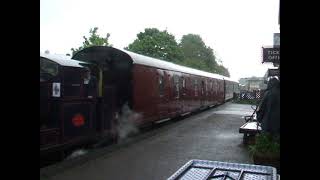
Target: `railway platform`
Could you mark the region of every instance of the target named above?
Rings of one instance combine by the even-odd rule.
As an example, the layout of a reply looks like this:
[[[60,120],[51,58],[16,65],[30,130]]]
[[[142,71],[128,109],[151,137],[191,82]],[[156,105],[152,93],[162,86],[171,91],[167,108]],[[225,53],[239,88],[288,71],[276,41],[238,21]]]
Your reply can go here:
[[[89,153],[79,158],[83,160],[63,162],[57,164],[40,170],[40,179],[61,180],[106,180],[104,179],[120,180],[124,179],[137,180],[145,179],[160,180],[167,179],[183,165],[191,159],[200,159],[214,161],[220,161],[234,163],[238,163],[253,164],[248,151],[243,142],[243,134],[239,133],[239,129],[244,123],[243,117],[251,115],[253,111],[250,105],[238,104],[230,102],[178,120],[167,122],[160,127],[144,132],[121,144],[112,145],[96,152]]]

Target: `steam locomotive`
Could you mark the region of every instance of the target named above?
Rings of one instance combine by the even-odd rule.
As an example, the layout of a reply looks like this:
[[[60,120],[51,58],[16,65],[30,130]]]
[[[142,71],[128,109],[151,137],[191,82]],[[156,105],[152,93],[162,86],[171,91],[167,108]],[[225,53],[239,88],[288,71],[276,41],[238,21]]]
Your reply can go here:
[[[72,57],[44,54],[40,54],[40,156],[53,152],[62,151],[76,145],[91,143],[106,138],[116,139],[119,135],[119,118],[123,113],[124,106],[140,115],[132,120],[135,125],[140,127],[167,120],[196,111],[202,108],[215,106],[233,98],[234,94],[239,92],[239,83],[226,77],[190,68],[123,50],[104,46],[94,46],[79,51]],[[87,67],[91,72],[92,76],[96,77],[96,89],[94,95],[88,95],[87,85],[84,81]]]

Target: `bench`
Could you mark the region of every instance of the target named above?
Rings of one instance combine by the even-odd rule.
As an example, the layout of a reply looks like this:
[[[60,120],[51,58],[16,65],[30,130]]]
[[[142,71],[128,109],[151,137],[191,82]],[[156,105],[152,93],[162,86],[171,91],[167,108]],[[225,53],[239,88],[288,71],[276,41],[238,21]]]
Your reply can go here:
[[[260,122],[258,126],[257,125],[258,122],[257,121],[253,119],[249,120],[246,119],[246,117],[245,117],[246,123],[242,125],[239,129],[239,133],[243,133],[244,134],[243,138],[243,142],[245,145],[250,144],[251,141],[254,140],[255,135],[261,131],[261,129]]]

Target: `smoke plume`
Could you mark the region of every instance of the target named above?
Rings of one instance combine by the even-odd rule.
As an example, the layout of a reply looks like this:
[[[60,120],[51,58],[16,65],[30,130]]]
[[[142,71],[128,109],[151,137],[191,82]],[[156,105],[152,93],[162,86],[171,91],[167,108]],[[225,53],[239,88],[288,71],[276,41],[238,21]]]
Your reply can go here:
[[[118,120],[118,126],[119,140],[122,140],[129,136],[129,135],[138,133],[139,131],[137,126],[136,123],[141,117],[141,115],[140,114],[135,112],[130,109],[127,103],[123,105],[121,113]]]

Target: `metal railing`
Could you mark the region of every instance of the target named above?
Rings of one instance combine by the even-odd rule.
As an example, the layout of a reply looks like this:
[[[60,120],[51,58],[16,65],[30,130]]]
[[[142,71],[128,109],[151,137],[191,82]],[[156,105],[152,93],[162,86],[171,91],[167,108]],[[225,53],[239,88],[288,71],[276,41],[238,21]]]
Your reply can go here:
[[[244,91],[240,92],[239,97],[240,100],[257,100],[262,99],[264,92],[265,91],[260,90],[260,91],[258,90],[256,91]]]

